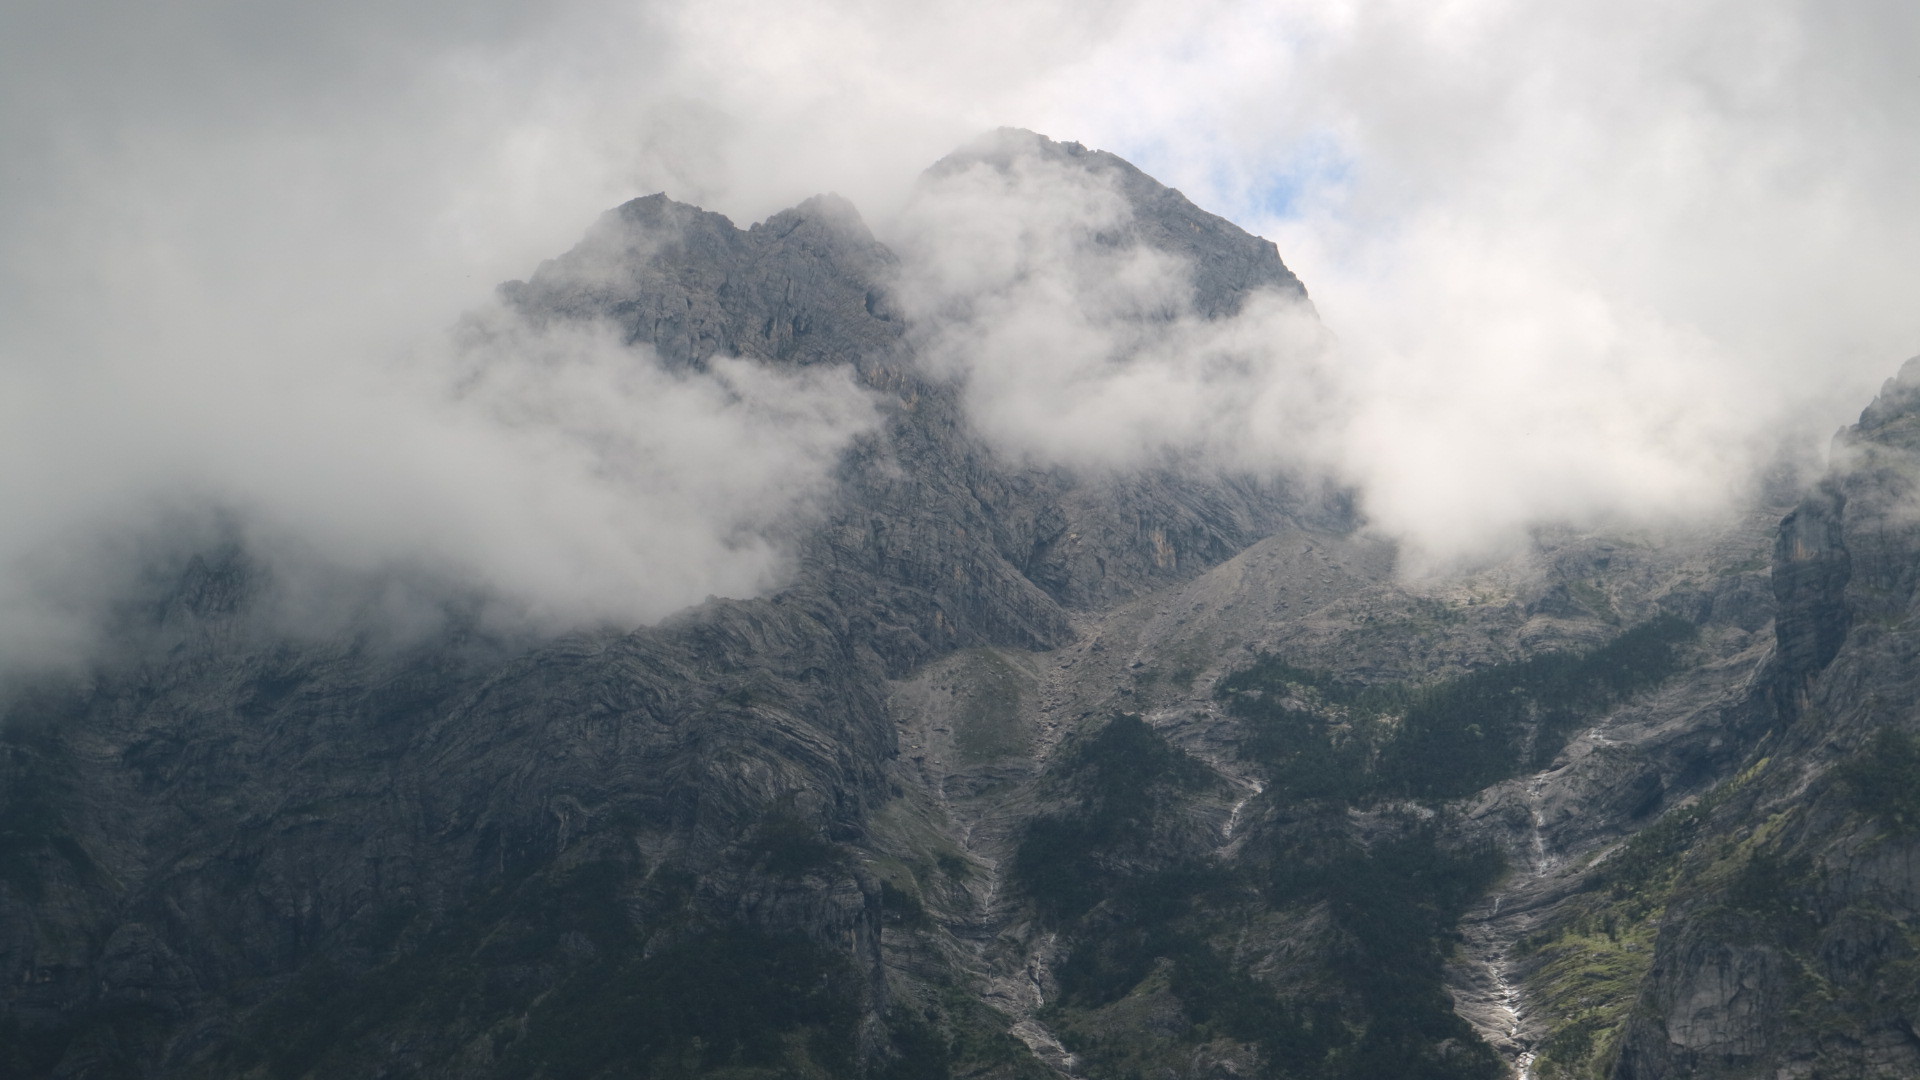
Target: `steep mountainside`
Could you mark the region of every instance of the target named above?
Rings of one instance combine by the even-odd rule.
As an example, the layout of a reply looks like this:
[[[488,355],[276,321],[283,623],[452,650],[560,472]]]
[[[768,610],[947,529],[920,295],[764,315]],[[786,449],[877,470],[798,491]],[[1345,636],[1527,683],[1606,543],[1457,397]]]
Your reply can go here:
[[[433,639],[397,645],[372,626],[324,640],[287,636],[262,610],[274,571],[236,545],[167,571],[155,602],[128,606],[112,662],[8,689],[0,764],[0,1075],[78,1077],[1256,1077],[1747,1076],[1915,1074],[1912,844],[1920,766],[1902,643],[1919,534],[1906,513],[1920,377],[1891,385],[1845,442],[1833,476],[1800,507],[1762,507],[1724,529],[1659,535],[1541,532],[1525,555],[1467,576],[1410,583],[1337,492],[1181,466],[1082,474],[1014,460],[974,432],[961,386],[924,365],[900,295],[899,263],[843,200],[823,196],[747,228],[655,195],[608,212],[579,246],[500,294],[531,324],[610,323],[641,362],[698,370],[719,354],[769,365],[844,365],[879,399],[883,422],[841,460],[830,503],[786,538],[796,559],[788,585],[758,600],[711,600],[652,628],[516,642],[457,612]],[[1260,293],[1306,302],[1276,251],[1109,155],[1009,132],[935,165],[935,174],[1043,163],[1086,171],[1131,208],[1101,245],[1146,245],[1188,265],[1196,317],[1230,319]]]
[[[1770,725],[1745,772],[1686,828],[1692,834],[1660,930],[1650,978],[1640,992],[1616,1075],[1624,1080],[1670,1077],[1903,1077],[1920,1075],[1920,813],[1920,665],[1916,665],[1915,584],[1920,560],[1920,361],[1910,361],[1853,426],[1836,439],[1833,472],[1781,524],[1773,558],[1773,581],[1779,604],[1778,650],[1769,667]]]
[[[885,426],[846,456],[828,518],[795,539],[799,566],[792,585],[764,600],[711,602],[654,628],[518,647],[458,621],[443,638],[396,650],[372,631],[320,643],[277,636],[255,608],[272,580],[240,549],[197,557],[155,606],[137,609],[119,633],[137,659],[16,691],[7,705],[0,905],[0,967],[8,972],[3,1067],[22,1075],[401,1073],[587,1075],[635,1068],[869,1070],[931,1045],[914,1015],[895,1022],[880,955],[888,896],[862,847],[897,792],[886,680],[962,647],[1048,648],[1073,640],[1076,614],[1193,575],[1299,515],[1336,521],[1269,483],[1152,472],[1090,481],[1002,460],[970,432],[953,385],[920,375],[888,298],[893,259],[842,200],[818,198],[749,229],[655,195],[611,211],[576,249],[502,295],[530,320],[608,319],[668,365],[700,365],[716,350],[772,364],[847,364],[881,398]],[[1197,304],[1226,313],[1250,290],[1300,291],[1269,244],[1255,241],[1133,173],[1139,218],[1161,231],[1193,221],[1236,240],[1234,273],[1197,276]],[[996,1061],[1006,1024],[973,1006],[955,1006],[955,1024]],[[692,1011],[635,1027],[625,1014],[650,1002]],[[1025,136],[1026,152],[1069,158],[1085,152]]]

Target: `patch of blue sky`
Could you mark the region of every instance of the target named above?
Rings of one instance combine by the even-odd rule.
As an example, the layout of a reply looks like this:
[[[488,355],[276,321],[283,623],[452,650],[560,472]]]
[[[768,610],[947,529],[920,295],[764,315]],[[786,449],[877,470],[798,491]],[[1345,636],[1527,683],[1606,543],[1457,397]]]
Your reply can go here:
[[[1320,196],[1348,186],[1353,180],[1354,166],[1350,158],[1332,153],[1316,154],[1293,160],[1291,169],[1269,175],[1265,185],[1255,188],[1250,194],[1249,209],[1255,213],[1276,218],[1295,218],[1302,212],[1302,196]]]
[[[1220,190],[1229,197],[1225,215],[1239,223],[1257,220],[1284,220],[1300,218],[1314,203],[1322,201],[1353,183],[1356,163],[1331,135],[1314,135],[1294,141],[1275,165],[1240,176],[1235,184],[1232,177],[1220,176]]]
[[[1263,223],[1299,219],[1355,182],[1357,164],[1338,139],[1330,133],[1316,133],[1293,139],[1269,155],[1248,156],[1243,148],[1225,145],[1195,162],[1192,147],[1161,139],[1142,140],[1114,151],[1155,177],[1192,188],[1186,192],[1205,208],[1251,230]]]

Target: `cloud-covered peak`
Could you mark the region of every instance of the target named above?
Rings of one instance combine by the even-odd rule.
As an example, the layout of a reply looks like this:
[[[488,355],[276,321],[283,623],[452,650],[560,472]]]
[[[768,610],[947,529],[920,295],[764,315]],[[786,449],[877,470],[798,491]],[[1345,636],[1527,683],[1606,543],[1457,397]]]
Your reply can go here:
[[[939,160],[923,174],[918,191],[950,183],[956,175],[983,167],[1006,177],[1022,172],[1052,171],[1064,175],[1080,171],[1123,200],[1129,211],[1124,222],[1116,222],[1104,242],[1115,244],[1141,243],[1186,261],[1193,278],[1196,309],[1210,318],[1234,312],[1249,291],[1276,287],[1306,299],[1306,288],[1284,263],[1274,242],[1251,234],[1225,218],[1198,207],[1181,192],[1156,179],[1118,155],[1023,129],[1004,127],[985,134]]]
[[[922,176],[898,225],[902,297],[923,362],[962,383],[973,422],[1001,448],[1043,464],[1098,470],[1130,469],[1177,460],[1220,470],[1286,472],[1317,467],[1314,441],[1341,413],[1320,375],[1327,338],[1273,244],[1203,211],[1117,156],[1015,129],[998,130],[943,159]]]

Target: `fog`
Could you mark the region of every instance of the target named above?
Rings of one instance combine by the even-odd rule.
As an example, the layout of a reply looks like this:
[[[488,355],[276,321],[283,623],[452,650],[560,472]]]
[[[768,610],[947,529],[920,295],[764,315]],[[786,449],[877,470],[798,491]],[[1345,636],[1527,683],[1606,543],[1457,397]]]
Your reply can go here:
[[[1068,156],[1026,132],[1008,130],[969,143],[964,167],[942,169],[921,181],[892,225],[903,268],[901,292],[922,361],[933,373],[961,381],[972,421],[1001,451],[1039,464],[1108,472],[1178,460],[1198,469],[1321,474],[1339,470],[1331,441],[1351,420],[1333,343],[1308,304],[1289,290],[1258,290],[1229,318],[1210,317],[1196,305],[1195,268],[1181,256],[1131,236],[1136,214],[1112,165],[1089,155]]]
[[[927,4],[711,2],[379,5],[24,3],[0,14],[0,479],[0,654],[33,660],[71,652],[140,552],[218,511],[293,579],[402,571],[488,594],[500,617],[546,625],[644,622],[711,593],[748,595],[780,580],[783,524],[813,508],[837,451],[873,421],[865,399],[833,375],[795,377],[720,358],[708,376],[671,376],[589,327],[562,339],[506,325],[475,345],[495,285],[568,248],[602,209],[657,189],[750,223],[821,190],[846,194],[908,259],[927,306],[926,359],[967,382],[976,424],[1010,453],[1078,468],[1120,468],[1170,450],[1237,467],[1314,466],[1357,486],[1368,519],[1430,565],[1508,551],[1537,523],[1691,522],[1737,506],[1762,470],[1815,453],[1920,342],[1920,204],[1920,86],[1909,62],[1920,13],[1904,3],[1634,2]],[[1010,123],[1115,152],[1278,246],[1310,291],[1325,331],[1277,303],[1211,327],[1183,311],[1183,268],[1147,254],[1086,258],[1075,231],[1121,211],[1094,189],[1013,210],[984,177],[942,196],[984,224],[957,229],[913,182],[921,168],[982,131]]]
[[[777,538],[802,526],[829,494],[828,477],[848,441],[874,424],[873,403],[844,369],[779,370],[729,357],[713,357],[702,371],[669,371],[644,347],[624,347],[615,328],[593,325],[533,328],[502,307],[488,306],[381,372],[325,370],[328,355],[286,351],[317,370],[203,370],[196,355],[153,366],[102,365],[82,387],[47,377],[27,392],[62,409],[37,427],[10,427],[14,452],[37,451],[36,468],[19,470],[5,495],[19,513],[8,529],[8,655],[31,661],[53,660],[86,644],[114,598],[130,592],[147,559],[236,542],[264,575],[280,630],[316,634],[343,629],[367,604],[404,634],[431,627],[437,606],[455,599],[497,629],[549,631],[650,621],[711,594],[750,596],[778,583],[785,568]]]

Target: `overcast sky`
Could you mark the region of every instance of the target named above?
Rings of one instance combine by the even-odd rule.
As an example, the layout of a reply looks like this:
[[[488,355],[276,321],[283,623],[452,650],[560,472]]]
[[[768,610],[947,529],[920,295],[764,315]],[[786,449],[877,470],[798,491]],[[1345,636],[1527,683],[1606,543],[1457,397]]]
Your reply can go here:
[[[686,460],[639,478],[567,449],[495,399],[454,408],[418,385],[447,328],[508,279],[572,245],[599,210],[656,189],[750,222],[825,189],[852,197],[885,239],[911,231],[910,183],[922,167],[984,129],[1013,124],[1116,152],[1281,248],[1334,336],[1344,417],[1328,453],[1379,525],[1439,560],[1498,549],[1538,520],[1661,520],[1730,504],[1781,442],[1820,445],[1919,344],[1920,7],[1908,2],[1748,0],[1018,3],[761,2],[285,3],[10,0],[0,11],[0,493],[0,646],[19,652],[74,635],[102,557],[183,500],[243,508],[264,534],[301,538],[348,565],[420,564],[493,581],[547,617],[650,618],[711,592],[752,591],[778,559],[751,536],[771,490],[802,500],[842,441],[871,419],[850,387],[623,386],[635,418],[673,414],[701,427]],[[582,401],[602,402],[603,343],[577,343]],[[774,425],[728,402],[801,402]],[[653,568],[607,609],[601,582]],[[432,507],[396,527],[392,507]],[[771,432],[732,456],[741,431]]]

